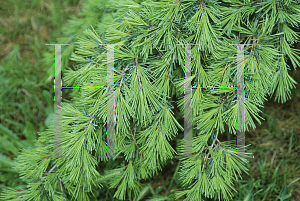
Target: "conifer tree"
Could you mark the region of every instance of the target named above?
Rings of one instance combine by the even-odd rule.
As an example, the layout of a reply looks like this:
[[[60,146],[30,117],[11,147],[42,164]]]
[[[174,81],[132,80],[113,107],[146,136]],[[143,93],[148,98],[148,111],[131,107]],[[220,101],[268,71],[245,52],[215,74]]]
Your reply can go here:
[[[17,168],[29,188],[23,191],[7,190],[3,196],[6,200],[96,200],[100,189],[107,185],[116,192],[113,196],[119,200],[141,200],[146,179],[152,178],[157,172],[162,170],[165,163],[177,155],[185,156],[183,148],[184,138],[180,140],[175,149],[170,145],[170,141],[176,138],[179,129],[184,130],[174,116],[173,110],[175,105],[180,108],[182,119],[184,114],[185,54],[185,46],[176,44],[192,44],[192,67],[191,86],[197,86],[192,92],[193,157],[180,159],[180,178],[184,189],[164,199],[205,200],[209,198],[220,200],[233,200],[233,191],[237,191],[232,183],[240,178],[241,173],[249,171],[245,166],[249,161],[245,158],[235,157],[235,142],[221,142],[218,138],[228,128],[230,134],[235,135],[236,127],[237,95],[236,89],[226,88],[204,90],[200,86],[236,86],[237,62],[237,44],[246,44],[244,53],[245,107],[245,131],[255,127],[254,119],[260,123],[260,110],[267,96],[275,94],[275,100],[285,102],[290,96],[290,91],[296,83],[288,74],[289,67],[288,60],[294,68],[299,66],[299,50],[293,48],[293,44],[299,40],[298,28],[300,21],[300,8],[298,0],[270,1],[237,1],[229,0],[217,1],[195,0],[180,1],[168,0],[156,2],[148,0],[139,4],[129,1],[125,1],[131,6],[124,16],[120,17],[101,35],[92,27],[84,32],[85,36],[81,37],[75,42],[76,50],[72,55],[72,60],[76,61],[77,65],[67,70],[63,77],[64,85],[81,86],[102,86],[95,89],[72,90],[73,102],[63,104],[63,119],[62,150],[64,158],[52,158],[54,151],[54,125],[40,135],[35,149],[26,149],[19,155]],[[114,46],[115,135],[115,155],[125,157],[111,159],[100,157],[106,155],[106,131],[108,90],[107,83],[107,48],[104,44],[120,44]]]
[[[101,0],[86,0],[83,5],[83,7],[78,16],[72,15],[68,21],[62,28],[62,30],[64,37],[58,38],[57,39],[56,43],[65,44],[71,44],[68,46],[62,46],[62,69],[64,73],[64,67],[69,65],[69,61],[71,54],[74,50],[74,42],[80,37],[84,35],[84,31],[92,26],[96,29],[98,34],[102,37],[105,32],[115,19],[124,16],[131,4],[125,1],[117,0],[113,1]],[[50,48],[49,51],[43,52],[43,61],[47,67],[47,80],[49,76],[53,77],[53,49]],[[134,0],[134,2],[139,3],[142,1],[140,0]]]

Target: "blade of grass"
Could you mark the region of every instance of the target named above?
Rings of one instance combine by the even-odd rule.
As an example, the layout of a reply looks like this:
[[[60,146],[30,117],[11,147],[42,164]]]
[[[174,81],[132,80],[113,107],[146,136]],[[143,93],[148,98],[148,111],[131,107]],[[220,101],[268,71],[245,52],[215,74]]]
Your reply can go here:
[[[179,161],[174,174],[171,181],[169,186],[167,190],[165,195],[167,196],[169,192],[169,191],[171,188],[175,179],[175,177],[177,173],[180,166],[180,162],[182,161]]]

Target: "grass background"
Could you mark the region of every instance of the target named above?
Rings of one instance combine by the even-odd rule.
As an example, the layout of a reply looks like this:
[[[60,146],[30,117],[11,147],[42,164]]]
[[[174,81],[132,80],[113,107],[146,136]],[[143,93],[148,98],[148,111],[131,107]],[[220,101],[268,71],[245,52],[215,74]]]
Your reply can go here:
[[[71,0],[65,1],[61,0],[29,1],[20,0],[18,1],[2,1],[0,8],[0,50],[0,90],[0,170],[0,191],[5,186],[15,186],[26,187],[25,183],[20,180],[17,173],[11,167],[14,163],[13,159],[18,155],[18,149],[33,146],[34,140],[38,138],[37,132],[44,130],[54,112],[53,77],[49,77],[48,69],[43,60],[43,52],[50,51],[49,46],[44,45],[48,41],[56,41],[58,37],[62,36],[62,28],[71,15],[78,15],[81,7],[82,3],[77,0]],[[54,55],[54,46],[51,53]]]
[[[44,45],[47,43],[57,41],[57,38],[65,37],[63,27],[72,16],[80,19],[79,13],[86,1],[72,0],[21,1],[14,2],[6,1],[1,2],[0,13],[0,64],[0,154],[0,191],[5,186],[26,188],[26,184],[18,178],[18,173],[11,168],[20,148],[33,146],[34,140],[38,138],[37,132],[45,129],[51,116],[53,116],[53,78],[54,64],[52,71],[45,59],[44,51],[48,54],[54,54],[54,47]],[[249,151],[253,153],[255,159],[249,159],[249,175],[243,174],[243,179],[235,183],[237,191],[234,200],[292,200],[296,201],[300,200],[300,163],[299,159],[300,151],[300,86],[298,83],[292,91],[292,99],[283,104],[275,102],[273,97],[268,97],[269,101],[265,103],[262,116],[266,120],[260,125],[256,122],[257,128],[246,132],[246,144],[251,144]],[[162,198],[181,189],[178,179],[178,159],[173,159],[164,167],[163,171],[150,180],[145,189],[145,198],[152,198],[152,200],[168,200]],[[291,70],[290,75],[300,84],[300,70]],[[114,194],[114,190],[103,189],[107,197]],[[230,140],[230,136],[221,136],[221,141]]]

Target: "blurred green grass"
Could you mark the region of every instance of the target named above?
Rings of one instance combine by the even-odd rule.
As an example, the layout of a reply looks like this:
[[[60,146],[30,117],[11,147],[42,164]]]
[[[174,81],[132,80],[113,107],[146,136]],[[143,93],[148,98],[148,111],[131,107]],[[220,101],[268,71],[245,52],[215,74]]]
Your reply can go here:
[[[78,0],[69,0],[65,1],[61,0],[29,1],[19,0],[17,1],[2,1],[0,9],[0,50],[0,91],[0,151],[0,193],[4,186],[18,187],[26,187],[25,183],[20,180],[17,172],[11,168],[14,164],[14,158],[17,157],[20,148],[28,148],[33,146],[34,140],[38,138],[37,132],[44,130],[53,114],[54,109],[53,105],[53,81],[46,78],[49,77],[47,73],[48,69],[42,60],[43,56],[42,53],[50,49],[44,44],[49,40],[55,40],[63,35],[61,29],[71,15],[77,15],[82,5]]]

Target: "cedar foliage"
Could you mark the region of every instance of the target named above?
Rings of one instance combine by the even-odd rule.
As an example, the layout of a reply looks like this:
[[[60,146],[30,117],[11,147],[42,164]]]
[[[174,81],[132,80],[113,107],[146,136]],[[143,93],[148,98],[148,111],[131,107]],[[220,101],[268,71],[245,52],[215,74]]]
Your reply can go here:
[[[252,44],[245,48],[245,131],[255,127],[254,119],[260,123],[259,114],[267,95],[275,95],[275,100],[283,102],[290,98],[291,89],[296,83],[288,73],[289,68],[288,59],[295,69],[299,64],[299,50],[293,48],[293,44],[299,40],[298,28],[300,20],[300,8],[298,0],[272,1],[213,1],[197,0],[179,1],[167,0],[156,2],[148,0],[139,4],[131,1],[121,1],[130,9],[122,16],[118,16],[105,32],[100,34],[92,27],[84,31],[84,35],[75,42],[77,47],[71,58],[77,65],[69,68],[63,76],[64,85],[83,86],[104,86],[97,89],[72,90],[72,103],[63,103],[63,156],[68,158],[49,158],[53,153],[54,124],[49,129],[41,133],[34,149],[24,149],[17,159],[18,163],[17,169],[24,181],[28,182],[28,189],[19,192],[12,189],[6,190],[2,197],[8,200],[95,200],[105,185],[116,191],[113,197],[119,200],[140,200],[143,196],[143,188],[147,185],[146,181],[162,170],[165,163],[176,155],[183,155],[183,137],[178,142],[175,149],[169,143],[175,139],[179,129],[183,131],[183,127],[179,124],[173,113],[174,105],[180,108],[182,118],[184,111],[184,64],[185,46],[175,44],[202,44],[192,46],[192,86],[199,86],[193,91],[192,102],[192,112],[194,133],[192,143],[193,155],[200,158],[182,158],[179,174],[183,189],[163,199],[205,200],[209,198],[221,200],[233,200],[235,189],[231,181],[241,179],[241,173],[249,171],[245,166],[249,161],[245,159],[232,157],[235,151],[235,142],[221,142],[217,139],[228,128],[230,134],[235,134],[237,104],[236,89],[202,90],[200,86],[236,86],[237,52],[235,43]],[[115,154],[125,159],[110,159],[98,157],[106,155],[106,147],[107,79],[106,47],[98,44],[116,44],[114,53],[115,111]],[[112,164],[107,168],[106,163]]]

